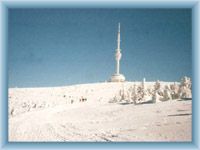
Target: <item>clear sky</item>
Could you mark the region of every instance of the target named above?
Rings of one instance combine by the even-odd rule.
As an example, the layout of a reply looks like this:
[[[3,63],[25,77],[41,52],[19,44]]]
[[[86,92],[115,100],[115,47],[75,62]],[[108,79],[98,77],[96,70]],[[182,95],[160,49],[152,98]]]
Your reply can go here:
[[[35,87],[58,86],[62,86],[74,84],[85,83],[101,82],[109,79],[111,75],[115,72],[115,62],[114,55],[117,44],[117,36],[118,22],[121,22],[121,43],[122,55],[120,72],[123,73],[128,81],[140,81],[145,77],[147,81],[159,80],[168,81],[179,81],[181,77],[185,75],[191,77],[192,75],[192,46],[191,35],[191,9],[11,9],[9,12],[8,55],[9,79],[9,87]]]

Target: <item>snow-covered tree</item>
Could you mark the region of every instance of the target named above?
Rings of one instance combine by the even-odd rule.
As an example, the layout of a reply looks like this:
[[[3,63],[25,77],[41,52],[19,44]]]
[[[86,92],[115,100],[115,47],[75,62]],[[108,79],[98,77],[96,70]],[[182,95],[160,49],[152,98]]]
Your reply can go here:
[[[182,99],[188,98],[192,98],[192,91],[191,93],[192,84],[191,79],[188,77],[184,76],[181,80],[181,82],[179,92],[180,98],[184,98]]]
[[[178,99],[179,97],[179,85],[175,83],[170,85],[171,95],[172,99]]]
[[[171,92],[168,86],[169,85],[166,85],[164,91],[163,100],[171,100],[172,99],[171,94]]]

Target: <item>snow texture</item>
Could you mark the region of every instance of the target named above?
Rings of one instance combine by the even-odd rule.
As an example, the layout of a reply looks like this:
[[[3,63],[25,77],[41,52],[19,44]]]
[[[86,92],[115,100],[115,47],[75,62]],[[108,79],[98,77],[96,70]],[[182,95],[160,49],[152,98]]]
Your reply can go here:
[[[114,142],[121,141],[191,141],[191,131],[192,105],[191,82],[189,78],[185,77],[179,82],[163,82],[159,81],[155,82],[132,82],[114,83],[110,82],[90,84],[75,85],[63,87],[33,88],[9,88],[9,141],[84,141]]]

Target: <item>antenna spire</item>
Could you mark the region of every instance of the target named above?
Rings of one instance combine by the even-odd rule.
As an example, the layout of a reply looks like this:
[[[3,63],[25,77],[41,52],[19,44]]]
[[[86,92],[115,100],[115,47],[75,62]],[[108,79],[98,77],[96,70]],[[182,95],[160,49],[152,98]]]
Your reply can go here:
[[[120,21],[118,24],[118,32],[120,32]]]
[[[118,33],[117,44],[118,42],[117,46],[117,50],[120,51],[120,21],[118,24]]]

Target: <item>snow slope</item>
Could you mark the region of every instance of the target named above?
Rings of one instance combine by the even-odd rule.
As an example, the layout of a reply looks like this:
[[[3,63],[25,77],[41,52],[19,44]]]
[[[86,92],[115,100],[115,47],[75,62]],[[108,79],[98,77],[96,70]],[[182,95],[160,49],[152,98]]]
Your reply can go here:
[[[126,82],[124,83],[101,83],[77,85],[63,87],[45,88],[15,88],[9,89],[9,141],[191,141],[191,133],[192,101],[174,100],[152,104],[135,105],[131,103],[108,103],[122,88],[128,88],[134,84],[133,82]],[[153,86],[154,82],[146,82],[146,86]],[[81,97],[88,99],[83,102],[79,102]],[[162,84],[173,84],[168,82],[166,82]],[[135,84],[140,84],[139,82],[135,82]]]

